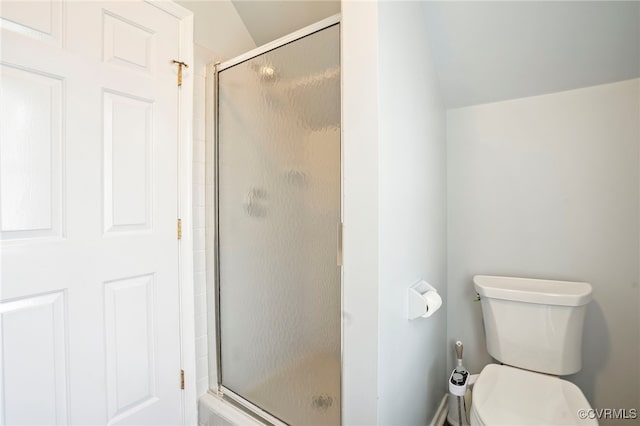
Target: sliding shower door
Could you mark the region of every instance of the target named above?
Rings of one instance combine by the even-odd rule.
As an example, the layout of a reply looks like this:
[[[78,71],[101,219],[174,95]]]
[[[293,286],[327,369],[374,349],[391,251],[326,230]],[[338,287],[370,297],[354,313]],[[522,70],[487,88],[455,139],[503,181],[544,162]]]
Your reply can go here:
[[[340,268],[338,264],[338,232],[340,221],[340,99],[339,28],[337,24],[225,69],[218,72],[218,257],[218,308],[221,386],[288,424],[336,425],[340,423],[341,295]]]

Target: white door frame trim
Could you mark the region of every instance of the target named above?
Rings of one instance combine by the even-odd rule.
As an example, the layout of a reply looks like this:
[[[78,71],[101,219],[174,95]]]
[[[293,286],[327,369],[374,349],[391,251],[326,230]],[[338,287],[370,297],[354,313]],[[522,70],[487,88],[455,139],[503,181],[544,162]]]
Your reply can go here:
[[[179,92],[178,145],[177,159],[178,163],[178,209],[176,218],[180,218],[182,222],[182,235],[179,245],[179,261],[180,327],[180,339],[181,367],[184,371],[184,390],[182,394],[182,425],[198,425],[197,414],[195,332],[194,306],[193,247],[192,174],[193,170],[193,140],[192,135],[193,111],[193,12],[169,0],[143,0],[180,20],[180,58],[168,58],[182,61],[188,64],[189,68],[183,70],[183,82]],[[176,385],[179,385],[179,372],[176,371]]]

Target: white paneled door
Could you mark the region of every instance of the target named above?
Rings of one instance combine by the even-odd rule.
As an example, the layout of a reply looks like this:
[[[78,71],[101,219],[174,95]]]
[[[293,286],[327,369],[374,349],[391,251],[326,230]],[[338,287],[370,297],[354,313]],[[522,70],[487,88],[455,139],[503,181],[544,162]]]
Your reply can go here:
[[[181,424],[179,292],[177,222],[178,92],[174,59],[179,59],[180,20],[152,4],[139,1],[4,1],[0,2],[1,49],[0,80],[0,233],[2,248],[0,308],[1,320],[0,424],[7,425]]]

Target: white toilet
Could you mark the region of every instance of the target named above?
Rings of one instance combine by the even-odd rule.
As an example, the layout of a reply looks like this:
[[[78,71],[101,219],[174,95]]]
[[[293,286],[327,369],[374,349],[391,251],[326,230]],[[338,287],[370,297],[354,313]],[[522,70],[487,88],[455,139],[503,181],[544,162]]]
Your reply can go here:
[[[582,368],[581,346],[585,306],[590,302],[592,290],[590,284],[581,282],[569,282],[490,276],[475,276],[473,280],[481,301],[488,353],[504,365],[490,364],[483,369],[474,386],[470,418],[471,425],[598,425],[596,419],[581,419],[591,407],[580,389],[574,384],[554,376],[573,374]]]

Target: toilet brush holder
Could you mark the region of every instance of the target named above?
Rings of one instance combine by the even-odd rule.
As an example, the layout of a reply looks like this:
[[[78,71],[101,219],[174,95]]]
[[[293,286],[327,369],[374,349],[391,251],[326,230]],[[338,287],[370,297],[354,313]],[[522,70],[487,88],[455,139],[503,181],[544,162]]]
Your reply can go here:
[[[449,380],[449,391],[452,395],[464,397],[467,391],[468,385],[469,373],[466,371],[458,371],[454,369],[451,374]]]
[[[468,390],[469,374],[466,370],[460,371],[454,369],[449,378],[449,406],[447,418],[448,423],[453,426],[464,426],[469,425],[467,409]]]
[[[457,396],[450,393],[448,396],[448,411],[446,419],[448,424],[451,426],[467,426],[471,425],[469,420],[472,395],[472,391],[469,387],[465,396]]]
[[[452,371],[448,381],[449,391],[449,407],[447,419],[452,426],[460,426],[469,425],[467,413],[467,403],[466,398],[469,385],[470,374],[462,364],[463,345],[461,341],[456,341],[455,348],[457,359],[457,367]]]

